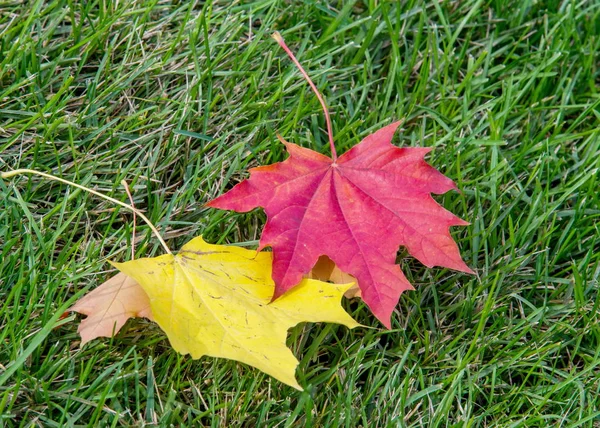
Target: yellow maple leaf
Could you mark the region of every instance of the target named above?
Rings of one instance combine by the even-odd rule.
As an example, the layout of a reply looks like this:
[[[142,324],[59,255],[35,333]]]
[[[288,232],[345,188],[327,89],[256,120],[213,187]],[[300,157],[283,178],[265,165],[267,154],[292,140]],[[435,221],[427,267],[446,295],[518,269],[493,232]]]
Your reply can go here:
[[[288,329],[301,322],[334,322],[353,328],[360,325],[341,308],[340,301],[344,293],[353,284],[330,284],[311,279],[307,279],[270,304],[275,286],[271,278],[272,253],[255,251],[234,247],[208,244],[200,236],[185,244],[176,256],[170,254],[152,258],[144,258],[122,263],[113,263],[118,269],[138,282],[150,298],[151,308],[155,320],[167,335],[173,348],[183,354],[189,354],[196,359],[205,355],[236,360],[252,366],[295,388],[302,390],[295,378],[295,370],[299,362],[285,344]]]
[[[143,317],[154,320],[150,308],[150,301],[144,291],[134,280],[122,273],[118,273],[77,301],[68,311],[78,312],[88,316],[79,324],[78,331],[82,339],[81,344],[82,346],[91,340],[100,337],[111,337],[118,332],[129,318],[138,317]]]

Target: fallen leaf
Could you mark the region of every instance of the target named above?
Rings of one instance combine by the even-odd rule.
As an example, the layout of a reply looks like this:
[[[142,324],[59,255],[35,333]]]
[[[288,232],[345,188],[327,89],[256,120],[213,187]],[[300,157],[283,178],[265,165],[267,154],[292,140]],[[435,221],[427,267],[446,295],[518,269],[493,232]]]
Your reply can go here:
[[[321,256],[309,274],[308,278],[316,279],[322,281],[328,281],[337,284],[344,284],[353,283],[355,284],[344,293],[344,297],[348,298],[361,297],[361,291],[357,284],[356,278],[340,270],[330,258],[326,256]]]
[[[273,303],[269,305],[274,287],[271,277],[272,253],[250,250],[229,246],[210,245],[199,237],[187,243],[178,253],[114,264],[120,271],[137,281],[148,295],[155,320],[167,335],[173,348],[182,354],[189,354],[196,359],[205,355],[236,360],[257,368],[294,388],[302,389],[295,379],[295,370],[299,362],[286,346],[287,329],[301,322],[334,322],[353,328],[359,325],[343,309],[340,303],[343,294],[351,285],[334,285],[307,279]]]
[[[363,299],[378,319],[387,327],[391,327],[391,314],[402,292],[413,288],[395,261],[399,245],[405,246],[410,254],[429,267],[441,266],[469,273],[473,272],[461,259],[458,248],[449,233],[449,227],[469,224],[443,208],[431,197],[431,193],[440,194],[456,188],[453,182],[425,162],[424,158],[430,148],[398,148],[390,143],[400,122],[395,122],[373,133],[336,160],[297,145],[283,141],[290,155],[286,161],[252,169],[251,176],[223,195],[208,203],[210,207],[246,212],[258,207],[265,208],[268,219],[261,236],[259,250],[267,246],[274,248],[273,277],[276,285],[274,299],[299,283],[302,277],[308,274],[321,255],[328,255],[340,269],[357,278]]]
[[[137,282],[122,273],[118,273],[77,301],[69,310],[87,315],[81,322],[78,328],[82,346],[93,339],[100,337],[111,337],[118,332],[129,318],[138,317],[143,317],[153,320],[152,313],[150,309],[150,302],[147,295]]]

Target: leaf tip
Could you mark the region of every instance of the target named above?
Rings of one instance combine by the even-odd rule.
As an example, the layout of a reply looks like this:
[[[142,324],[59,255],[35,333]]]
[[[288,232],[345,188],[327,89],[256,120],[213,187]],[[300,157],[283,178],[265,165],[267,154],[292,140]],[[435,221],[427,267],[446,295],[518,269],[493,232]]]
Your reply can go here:
[[[286,292],[279,287],[275,287],[275,289],[272,297],[269,303],[270,304],[274,302],[278,299]]]
[[[399,127],[405,122],[405,118],[400,118],[400,119],[390,124],[389,126],[395,130]]]
[[[283,144],[287,146],[287,144],[289,144],[278,132],[276,135],[279,141]]]
[[[465,263],[463,269],[460,269],[461,272],[468,274],[476,275],[478,274]]]
[[[297,381],[294,377],[294,379],[289,381],[284,381],[284,383],[285,383],[297,390],[301,392],[304,392],[305,390]]]

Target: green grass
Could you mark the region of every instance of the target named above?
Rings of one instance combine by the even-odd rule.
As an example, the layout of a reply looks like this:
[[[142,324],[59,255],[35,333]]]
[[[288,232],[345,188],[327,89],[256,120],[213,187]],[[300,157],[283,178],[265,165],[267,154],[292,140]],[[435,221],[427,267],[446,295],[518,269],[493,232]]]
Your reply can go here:
[[[372,131],[402,117],[405,121],[397,145],[435,147],[428,161],[458,183],[461,193],[453,192],[437,199],[472,225],[453,230],[466,262],[479,274],[473,277],[437,268],[429,270],[407,256],[400,264],[417,291],[404,293],[393,317],[393,330],[384,330],[361,302],[345,302],[357,321],[377,328],[348,330],[334,325],[307,324],[290,330],[289,345],[301,361],[297,376],[306,391],[300,393],[242,364],[209,358],[196,361],[175,354],[158,327],[142,320],[131,320],[115,338],[78,347],[77,318],[59,318],[66,308],[113,273],[106,260],[127,260],[132,243],[132,217],[124,210],[73,188],[34,177],[0,180],[0,426],[337,426],[581,426],[600,427],[600,339],[598,279],[600,275],[600,68],[600,4],[596,1],[349,1],[170,2],[45,0],[0,2],[0,171],[29,167],[54,173],[127,202],[120,180],[130,182],[136,203],[160,229],[173,249],[200,233],[210,242],[255,245],[265,220],[263,212],[239,214],[203,208],[203,204],[247,176],[246,169],[286,158],[275,134],[326,154],[329,150],[320,105],[289,60],[268,35],[280,30],[330,104],[338,152],[342,153]],[[138,225],[136,257],[158,255],[162,250],[145,225]]]

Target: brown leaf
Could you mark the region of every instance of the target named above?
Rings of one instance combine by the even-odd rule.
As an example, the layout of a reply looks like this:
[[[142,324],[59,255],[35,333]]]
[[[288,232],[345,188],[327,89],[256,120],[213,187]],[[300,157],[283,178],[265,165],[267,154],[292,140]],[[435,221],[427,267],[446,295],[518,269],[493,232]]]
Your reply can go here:
[[[340,270],[330,258],[326,256],[321,256],[309,274],[308,278],[316,279],[322,281],[328,281],[337,284],[343,284],[354,283],[354,285],[343,294],[347,298],[361,297],[361,291],[357,284],[356,278]]]
[[[99,337],[111,337],[118,332],[129,318],[142,317],[153,320],[148,296],[136,281],[122,273],[118,273],[76,302],[69,310],[83,314],[88,316],[79,324],[78,331],[82,338],[81,345]]]

